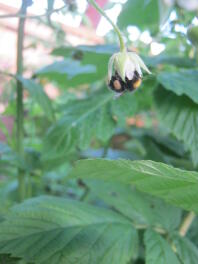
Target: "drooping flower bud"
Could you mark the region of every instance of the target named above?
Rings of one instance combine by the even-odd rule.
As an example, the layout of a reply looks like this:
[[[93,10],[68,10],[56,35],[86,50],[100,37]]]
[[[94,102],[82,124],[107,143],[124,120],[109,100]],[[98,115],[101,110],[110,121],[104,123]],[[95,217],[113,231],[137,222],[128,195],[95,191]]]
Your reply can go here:
[[[123,51],[125,52],[120,52],[113,54],[109,61],[108,70],[108,84],[110,88],[116,92],[121,93],[127,90],[129,91],[133,91],[140,86],[142,78],[142,73],[141,68],[145,70],[146,72],[150,74],[151,73],[146,66],[141,58],[134,52],[129,52]]]

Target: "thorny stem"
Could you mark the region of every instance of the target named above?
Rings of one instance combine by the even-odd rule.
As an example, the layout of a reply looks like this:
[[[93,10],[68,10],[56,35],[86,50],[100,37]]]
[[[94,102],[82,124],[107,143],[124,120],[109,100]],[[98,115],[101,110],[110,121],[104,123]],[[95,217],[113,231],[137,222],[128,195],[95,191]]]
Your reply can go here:
[[[98,5],[94,0],[88,0],[88,1],[102,16],[106,18],[109,23],[111,24],[119,39],[120,45],[120,50],[121,52],[126,51],[126,49],[122,35],[119,29],[113,22],[106,14]]]
[[[192,223],[196,216],[194,212],[190,212],[185,218],[182,223],[179,230],[179,234],[182,236],[185,236],[189,229]]]
[[[20,157],[23,157],[24,153],[23,141],[24,137],[23,124],[24,115],[23,106],[23,88],[22,84],[18,79],[16,85],[17,91],[17,95],[16,102],[17,106],[16,121],[16,133],[17,143],[16,148],[17,146],[17,151]],[[17,70],[16,74],[18,75],[22,75],[23,73],[23,51],[24,35],[25,17],[21,17],[19,20],[18,28],[17,41]],[[22,201],[25,197],[25,177],[23,169],[19,169],[18,172],[18,190],[19,200]],[[22,5],[20,10],[20,14],[25,16],[26,15],[27,7],[27,1],[23,0]]]

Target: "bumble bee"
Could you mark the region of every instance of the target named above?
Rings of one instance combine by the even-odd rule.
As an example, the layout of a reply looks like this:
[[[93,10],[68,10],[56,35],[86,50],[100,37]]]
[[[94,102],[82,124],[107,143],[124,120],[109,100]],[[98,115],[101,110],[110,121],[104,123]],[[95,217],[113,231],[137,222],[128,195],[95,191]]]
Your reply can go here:
[[[129,80],[126,76],[125,78],[125,82],[123,81],[117,72],[115,72],[115,75],[113,75],[109,83],[109,87],[114,91],[118,93],[122,93],[126,91],[130,91],[131,92],[138,88],[141,84],[142,80],[141,77],[137,71],[135,71],[132,80]]]
[[[121,94],[126,91],[131,91],[131,92],[135,90],[141,85],[142,79],[142,73],[141,68],[143,68],[147,73],[151,74],[151,73],[144,63],[142,59],[134,52],[121,51],[112,55],[109,61],[108,66],[108,84],[111,89],[116,92]]]

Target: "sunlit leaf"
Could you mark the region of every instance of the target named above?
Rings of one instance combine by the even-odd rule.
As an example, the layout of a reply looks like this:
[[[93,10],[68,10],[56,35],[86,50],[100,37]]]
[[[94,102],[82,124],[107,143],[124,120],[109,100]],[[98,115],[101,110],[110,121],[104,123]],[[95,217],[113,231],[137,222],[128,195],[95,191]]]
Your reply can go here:
[[[159,162],[149,161],[135,161],[121,160],[90,159],[86,160],[78,161],[70,177],[74,178],[89,179],[99,179],[107,181],[111,181],[120,182],[133,185],[139,190],[163,199],[167,202],[187,210],[192,210],[198,213],[198,194],[197,190],[198,186],[198,173],[190,171],[181,170]]]

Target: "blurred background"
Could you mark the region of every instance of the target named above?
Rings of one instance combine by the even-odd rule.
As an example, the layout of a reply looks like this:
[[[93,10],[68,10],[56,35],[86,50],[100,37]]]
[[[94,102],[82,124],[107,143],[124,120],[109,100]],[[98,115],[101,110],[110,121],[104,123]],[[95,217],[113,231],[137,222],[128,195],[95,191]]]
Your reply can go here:
[[[11,206],[27,198],[43,195],[53,195],[83,201],[119,212],[136,223],[146,223],[165,228],[168,232],[163,233],[169,242],[169,232],[178,229],[183,218],[185,223],[186,211],[171,206],[158,199],[148,196],[120,183],[71,179],[69,175],[77,160],[89,158],[97,158],[137,160],[147,160],[162,162],[162,174],[168,185],[162,184],[161,194],[164,199],[170,194],[173,204],[180,205],[176,198],[181,199],[181,207],[191,210],[196,203],[196,184],[194,185],[194,174],[189,174],[190,181],[181,181],[181,185],[170,184],[165,168],[167,164],[184,170],[197,171],[198,167],[198,0],[96,0],[97,3],[120,29],[129,51],[135,51],[143,60],[152,73],[143,75],[142,85],[132,93],[126,92],[116,99],[114,93],[107,86],[108,63],[111,56],[119,50],[118,39],[110,24],[85,0],[23,0],[28,5],[25,23],[23,48],[18,50],[18,58],[21,50],[24,56],[18,62],[23,64],[22,71],[17,73],[17,34],[22,0],[7,0],[0,0],[0,223]],[[186,236],[198,246],[198,219],[197,217]],[[197,263],[198,252],[193,247],[186,262],[181,254],[182,263]],[[143,249],[142,230],[140,230],[141,244],[140,253],[135,262],[130,263],[144,264],[145,253]],[[23,263],[21,262],[8,262],[9,257],[0,255],[0,263]],[[157,195],[161,191],[149,187],[146,180],[145,188]],[[116,242],[114,250],[109,250],[109,244],[103,243],[108,246],[107,252],[120,254]],[[138,166],[143,187],[144,167]],[[176,176],[175,168],[170,169],[170,178]],[[20,254],[23,244],[26,252],[26,239],[19,247]],[[21,85],[23,89],[23,96],[19,93]],[[123,237],[121,232],[115,239]],[[10,236],[13,230],[8,227]],[[126,244],[120,241],[121,248]],[[171,194],[176,193],[175,199]],[[184,250],[181,243],[182,255]],[[114,235],[110,240],[114,242]],[[182,174],[188,175],[189,171]]]
[[[25,117],[25,143],[28,147],[33,148],[40,152],[42,148],[43,137],[47,132],[49,127],[53,125],[52,117],[54,113],[59,119],[62,107],[72,100],[85,99],[106,88],[107,67],[110,56],[119,49],[117,37],[110,24],[85,0],[47,0],[43,1],[33,0],[28,8],[25,27],[24,62],[23,76],[29,80],[35,80],[34,85],[45,92],[34,94],[36,90],[29,87],[24,89]],[[198,0],[129,0],[97,0],[98,5],[102,7],[110,18],[120,27],[129,50],[135,51],[140,54],[152,71],[153,75],[146,77],[140,90],[131,98],[119,100],[117,110],[114,105],[111,114],[114,120],[118,125],[115,132],[115,124],[107,129],[106,136],[109,140],[114,133],[126,132],[126,127],[123,128],[123,124],[140,128],[156,128],[159,124],[153,108],[153,92],[158,83],[166,87],[166,83],[156,76],[165,70],[172,71],[182,68],[186,69],[196,67],[195,59],[197,50],[186,32],[190,27],[198,25]],[[1,36],[0,43],[0,142],[7,142],[9,138],[15,138],[15,128],[14,124],[16,109],[16,84],[14,79],[10,78],[12,74],[16,74],[16,53],[18,20],[17,13],[20,9],[21,0],[0,0],[0,32]],[[129,155],[129,158],[146,157],[135,142],[132,147],[142,155]],[[119,140],[128,141],[128,135],[123,138],[120,134],[115,141],[116,148],[123,149],[123,145],[119,145]],[[86,156],[95,155],[100,156],[100,151],[95,154],[91,151],[87,154],[79,153]],[[83,145],[83,151],[87,150],[89,144],[86,139]],[[110,157],[122,155],[114,149]],[[49,98],[53,101],[54,105],[49,107]],[[102,148],[106,144],[102,137]],[[49,118],[49,108],[53,112]],[[51,141],[50,136],[46,141]],[[101,146],[101,142],[95,146]],[[39,127],[42,122],[43,127]],[[158,155],[154,155],[155,160]]]
[[[62,45],[74,46],[83,45],[95,45],[107,43],[111,44],[115,44],[117,39],[110,24],[92,7],[88,4],[86,0],[49,0],[44,1],[34,0],[32,5],[28,9],[28,16],[39,16],[27,20],[25,28],[25,46],[24,50],[25,72],[25,76],[30,76],[32,71],[53,61],[50,53],[53,48]],[[174,39],[179,38],[179,43],[175,46],[178,53],[182,53],[186,48],[182,42],[186,42],[184,37],[189,25],[198,25],[197,12],[198,4],[198,0],[162,0],[159,7],[157,1],[146,1],[142,0],[140,4],[147,5],[148,10],[145,11],[145,18],[141,16],[137,19],[134,7],[137,8],[135,1],[130,1],[126,4],[127,0],[97,0],[96,2],[103,8],[111,19],[116,22],[118,18],[128,46],[136,50],[152,56],[158,55],[166,50],[172,48],[174,52]],[[16,45],[18,17],[4,17],[8,14],[13,14],[17,13],[21,5],[21,0],[14,1],[10,0],[5,1],[0,0],[0,33],[1,37],[0,44],[0,68],[3,72],[7,71],[12,73],[16,73]],[[3,117],[3,113],[7,104],[7,99],[5,90],[9,89],[6,76],[0,75],[0,107],[1,121],[6,124],[7,129],[12,130],[12,117]],[[50,82],[45,89],[50,97],[56,97],[59,92]],[[0,129],[0,140],[5,140],[5,134]],[[129,6],[128,12],[124,15],[119,16],[122,9],[126,10]],[[45,16],[46,11],[51,15]],[[167,39],[171,39],[171,42],[167,43]],[[51,13],[52,9],[58,10]],[[151,22],[149,25],[147,21]]]

